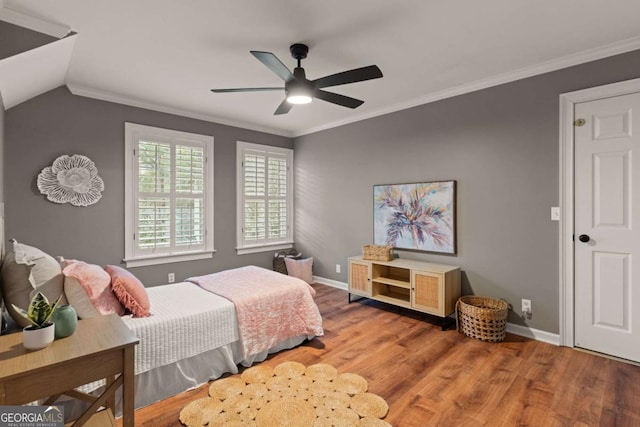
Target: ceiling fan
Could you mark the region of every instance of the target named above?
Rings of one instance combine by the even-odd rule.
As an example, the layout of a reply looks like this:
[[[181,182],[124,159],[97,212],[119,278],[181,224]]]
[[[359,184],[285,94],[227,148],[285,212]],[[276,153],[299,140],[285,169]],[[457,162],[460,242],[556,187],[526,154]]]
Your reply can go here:
[[[313,80],[306,79],[305,69],[301,67],[301,60],[306,58],[309,50],[308,45],[297,43],[290,46],[290,51],[293,58],[297,60],[297,66],[292,73],[272,52],[250,51],[250,53],[286,82],[284,87],[266,87],[222,89],[210,89],[215,93],[225,93],[285,90],[286,97],[275,111],[274,115],[287,114],[295,104],[305,104],[311,102],[313,97],[328,102],[350,108],[356,108],[364,103],[364,101],[339,94],[322,90],[324,88],[374,79],[383,77],[381,70],[375,65],[350,70],[334,74]]]

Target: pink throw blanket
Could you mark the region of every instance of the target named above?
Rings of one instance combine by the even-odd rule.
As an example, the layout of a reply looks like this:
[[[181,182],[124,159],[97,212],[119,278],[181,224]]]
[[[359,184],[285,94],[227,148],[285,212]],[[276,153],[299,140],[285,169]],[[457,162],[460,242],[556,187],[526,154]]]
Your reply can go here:
[[[233,302],[236,308],[239,329],[245,358],[269,349],[279,342],[292,337],[306,334],[307,335],[323,336],[322,320],[318,308],[313,299],[316,291],[302,280],[256,266],[248,266],[187,279],[208,291],[221,296]]]

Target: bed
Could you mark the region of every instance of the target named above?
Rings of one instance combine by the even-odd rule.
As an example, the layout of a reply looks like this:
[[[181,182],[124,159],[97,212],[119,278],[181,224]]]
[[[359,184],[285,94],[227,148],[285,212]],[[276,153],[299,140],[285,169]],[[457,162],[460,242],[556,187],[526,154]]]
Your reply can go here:
[[[155,287],[146,289],[150,298],[153,316],[141,318],[123,317],[124,322],[140,340],[136,353],[135,371],[136,375],[135,385],[136,409],[200,385],[227,373],[238,373],[238,365],[247,366],[265,360],[268,354],[292,348],[307,340],[323,334],[320,315],[314,302],[315,313],[300,328],[288,330],[283,334],[272,333],[264,346],[247,347],[241,336],[236,305],[228,299],[205,289],[193,282],[203,280],[220,285],[229,280],[246,283],[246,289],[253,288],[263,289],[276,283],[302,291],[309,296],[305,303],[311,301],[315,291],[304,281],[254,266],[249,266],[191,279],[192,281]],[[268,319],[257,320],[266,323],[271,319],[287,325],[293,324],[292,317],[298,317],[299,306],[292,310],[293,316],[280,312],[284,319],[277,319],[268,303],[276,297],[283,310],[290,310],[291,305],[282,305],[282,296],[268,292],[257,296],[257,305],[267,303],[267,307],[258,308]],[[304,301],[292,302],[303,307]]]
[[[237,374],[239,364],[246,367],[266,359],[269,354],[292,348],[323,333],[320,314],[313,300],[315,291],[304,281],[255,266],[249,266],[193,278],[189,281],[148,288],[152,311],[152,316],[137,318],[123,315],[122,320],[140,340],[135,357],[135,405],[137,409],[201,385],[226,373]],[[221,293],[226,293],[224,283],[235,282],[246,289],[257,289],[251,293],[251,302],[267,317],[257,321],[267,324],[274,321],[287,325],[284,335],[275,333],[265,335],[266,339],[261,345],[247,346],[242,337],[242,322],[238,322],[239,309],[228,299],[198,285],[197,281],[205,281],[211,286],[221,286]],[[308,297],[286,302],[282,292],[288,288]],[[65,413],[75,413],[82,408],[77,401],[64,401]],[[104,383],[96,382],[83,386],[82,391],[89,392],[99,391]],[[309,316],[300,323],[301,311]],[[121,397],[117,396],[116,407],[121,408]],[[299,324],[299,329],[289,327],[296,324],[296,318]],[[278,286],[273,292],[268,288]],[[274,302],[280,308],[273,309]],[[284,315],[284,319],[277,318]]]
[[[123,321],[140,340],[135,352],[135,407],[139,408],[198,386],[227,373],[238,373],[238,365],[247,366],[265,360],[268,354],[295,347],[305,341],[323,335],[322,321],[318,308],[313,299],[315,292],[305,281],[256,266],[247,266],[198,277],[189,278],[186,282],[146,288],[140,282],[139,287],[149,299],[151,316],[147,317],[122,316]],[[29,294],[39,290],[51,298],[56,298],[63,292],[69,298],[67,268],[61,269],[59,262],[38,249],[13,241],[13,250],[5,257],[2,267],[2,285],[5,301],[22,306],[28,305]],[[109,276],[100,266],[83,263],[92,273],[88,293],[92,293],[98,276],[105,275],[109,287]],[[70,415],[82,406],[80,401],[58,402],[65,405],[65,414]],[[97,382],[81,387],[84,392],[99,391],[104,383]],[[82,261],[72,261],[75,267]]]

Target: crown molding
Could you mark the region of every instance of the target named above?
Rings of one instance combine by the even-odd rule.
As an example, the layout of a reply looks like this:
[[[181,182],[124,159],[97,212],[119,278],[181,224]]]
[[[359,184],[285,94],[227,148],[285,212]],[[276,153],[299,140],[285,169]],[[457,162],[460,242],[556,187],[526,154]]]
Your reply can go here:
[[[68,26],[44,20],[45,19],[38,18],[4,7],[2,1],[0,1],[0,20],[41,33],[57,38],[63,38],[72,32],[71,28]]]
[[[558,58],[539,64],[458,86],[441,91],[429,93],[414,99],[399,103],[364,114],[297,131],[289,131],[256,125],[246,121],[231,120],[223,117],[210,115],[154,103],[147,101],[78,85],[68,82],[67,85],[73,94],[126,105],[227,125],[291,138],[295,138],[325,130],[434,102],[515,81],[628,52],[640,49],[640,36]]]
[[[292,133],[278,129],[260,126],[247,122],[230,120],[222,117],[204,114],[188,110],[182,109],[134,98],[127,96],[99,90],[67,82],[66,84],[72,94],[76,95],[130,106],[191,118],[228,126],[238,127],[244,129],[262,132],[292,138]]]
[[[427,94],[409,101],[403,102],[362,115],[334,122],[293,133],[294,138],[364,120],[449,98],[538,75],[628,52],[640,49],[640,36],[639,36],[558,58],[529,67],[525,67],[517,70],[444,90]]]

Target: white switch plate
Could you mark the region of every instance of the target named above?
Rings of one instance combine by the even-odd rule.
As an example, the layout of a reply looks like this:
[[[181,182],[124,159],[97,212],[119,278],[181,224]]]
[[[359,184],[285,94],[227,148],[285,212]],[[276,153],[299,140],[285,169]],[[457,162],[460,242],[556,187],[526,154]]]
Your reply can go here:
[[[558,207],[551,207],[551,220],[554,221],[560,221],[560,208]]]

